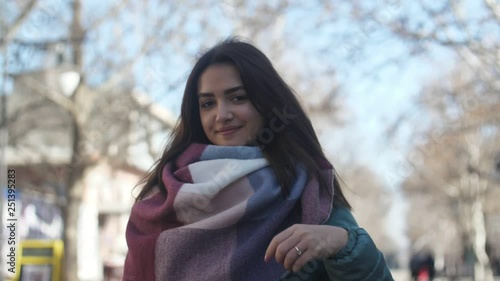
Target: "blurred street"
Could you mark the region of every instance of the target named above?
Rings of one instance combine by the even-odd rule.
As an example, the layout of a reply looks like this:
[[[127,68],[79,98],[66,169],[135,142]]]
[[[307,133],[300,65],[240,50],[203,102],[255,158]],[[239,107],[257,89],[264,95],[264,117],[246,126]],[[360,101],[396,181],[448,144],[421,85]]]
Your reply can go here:
[[[395,281],[412,281],[411,279],[409,270],[395,269],[394,268],[391,272]],[[451,281],[451,279],[444,277],[438,277],[433,280],[434,281]],[[467,278],[459,278],[454,281],[472,281],[473,279],[469,277]],[[500,281],[500,276],[496,276],[494,281]]]

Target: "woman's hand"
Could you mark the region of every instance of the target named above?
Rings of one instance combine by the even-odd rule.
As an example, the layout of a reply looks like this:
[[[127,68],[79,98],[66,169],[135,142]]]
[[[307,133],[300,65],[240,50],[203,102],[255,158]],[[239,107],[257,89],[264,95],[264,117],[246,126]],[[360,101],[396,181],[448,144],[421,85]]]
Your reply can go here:
[[[347,244],[348,238],[348,233],[345,229],[338,227],[326,225],[317,225],[295,224],[275,236],[268,247],[264,258],[267,263],[273,256],[279,264],[283,264],[286,269],[295,272],[299,271],[305,264],[311,260],[331,257]]]

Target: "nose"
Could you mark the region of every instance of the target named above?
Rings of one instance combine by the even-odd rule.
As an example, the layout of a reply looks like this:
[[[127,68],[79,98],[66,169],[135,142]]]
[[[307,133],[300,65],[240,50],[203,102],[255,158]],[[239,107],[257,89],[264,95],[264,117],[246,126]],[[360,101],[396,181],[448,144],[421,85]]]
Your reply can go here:
[[[218,122],[222,122],[222,123],[233,118],[232,108],[224,103],[220,103],[217,108],[217,112],[216,121]]]

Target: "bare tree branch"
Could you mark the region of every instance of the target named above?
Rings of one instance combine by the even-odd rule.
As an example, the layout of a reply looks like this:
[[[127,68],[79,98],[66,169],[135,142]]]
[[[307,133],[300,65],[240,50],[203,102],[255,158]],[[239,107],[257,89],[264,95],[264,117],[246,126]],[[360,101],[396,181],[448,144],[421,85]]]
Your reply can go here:
[[[137,54],[134,58],[123,64],[118,68],[119,70],[109,77],[102,85],[97,88],[89,98],[92,99],[97,95],[105,93],[109,91],[124,80],[128,75],[131,71],[133,66],[152,48],[155,42],[155,38],[151,37],[144,43],[138,55]]]
[[[117,3],[105,14],[98,19],[94,20],[91,25],[87,28],[87,31],[96,29],[97,27],[110,18],[116,17],[120,11],[124,10],[122,9],[127,5],[126,1],[122,0]]]
[[[133,66],[146,54],[151,51],[155,44],[159,38],[164,38],[166,37],[159,34],[155,34],[148,37],[145,41],[141,47],[140,51],[133,58],[119,66],[115,69],[120,69],[112,75],[104,82],[101,85],[89,98],[92,99],[97,95],[104,93],[108,91],[123,81],[131,71]],[[171,9],[168,14],[163,17],[162,20],[158,20],[155,24],[152,29],[155,30],[161,30],[164,23],[175,11],[175,9]]]
[[[38,0],[31,0],[25,8],[24,8],[19,16],[8,29],[6,34],[4,38],[0,41],[1,42],[0,46],[2,46],[7,43],[14,37],[16,33],[22,25],[25,22],[29,15],[31,13],[38,2]]]
[[[76,111],[78,110],[70,99],[64,96],[60,93],[48,87],[35,79],[25,75],[20,78],[28,88],[46,97],[66,110],[70,113],[76,116]]]
[[[134,101],[143,112],[145,112],[149,115],[154,119],[165,125],[170,129],[174,128],[176,124],[176,118],[172,116],[171,112],[166,110],[154,103],[150,101],[148,97],[144,94],[138,93],[140,92],[135,92],[132,96]]]
[[[484,2],[489,9],[496,18],[498,22],[499,20],[500,22],[500,5],[494,0],[484,0]]]

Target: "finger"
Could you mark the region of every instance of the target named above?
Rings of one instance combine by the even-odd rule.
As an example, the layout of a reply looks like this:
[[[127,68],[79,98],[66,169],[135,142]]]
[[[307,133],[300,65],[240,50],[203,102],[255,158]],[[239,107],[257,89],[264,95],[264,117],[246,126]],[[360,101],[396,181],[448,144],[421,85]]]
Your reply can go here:
[[[316,257],[316,251],[309,243],[305,241],[301,241],[296,247],[303,253],[300,256],[295,248],[292,250],[295,251],[295,255],[291,254],[290,256],[290,260],[286,260],[285,262],[290,270],[296,272],[297,272],[308,262]]]
[[[275,258],[277,262],[282,264],[285,265],[285,261],[286,257],[294,253],[295,251],[295,256],[297,256],[297,253],[294,247],[300,242],[300,237],[296,235],[291,235],[293,236],[290,236],[279,244],[275,252]],[[291,270],[291,266],[287,268],[290,268]]]
[[[294,272],[298,272],[310,261],[315,259],[314,256],[313,256],[309,254],[302,254],[295,262],[290,270]]]
[[[294,263],[305,253],[305,252],[301,250],[305,248],[303,246],[302,249],[297,246],[292,246],[286,254],[285,258],[284,256],[283,264],[286,269],[291,271],[293,268]],[[294,247],[296,247],[300,250],[298,250]]]
[[[275,236],[270,243],[266,251],[265,256],[265,261],[268,261],[271,257],[275,256],[275,251],[276,253],[277,248],[280,244],[283,241],[292,235],[293,235],[293,226],[286,229]]]

